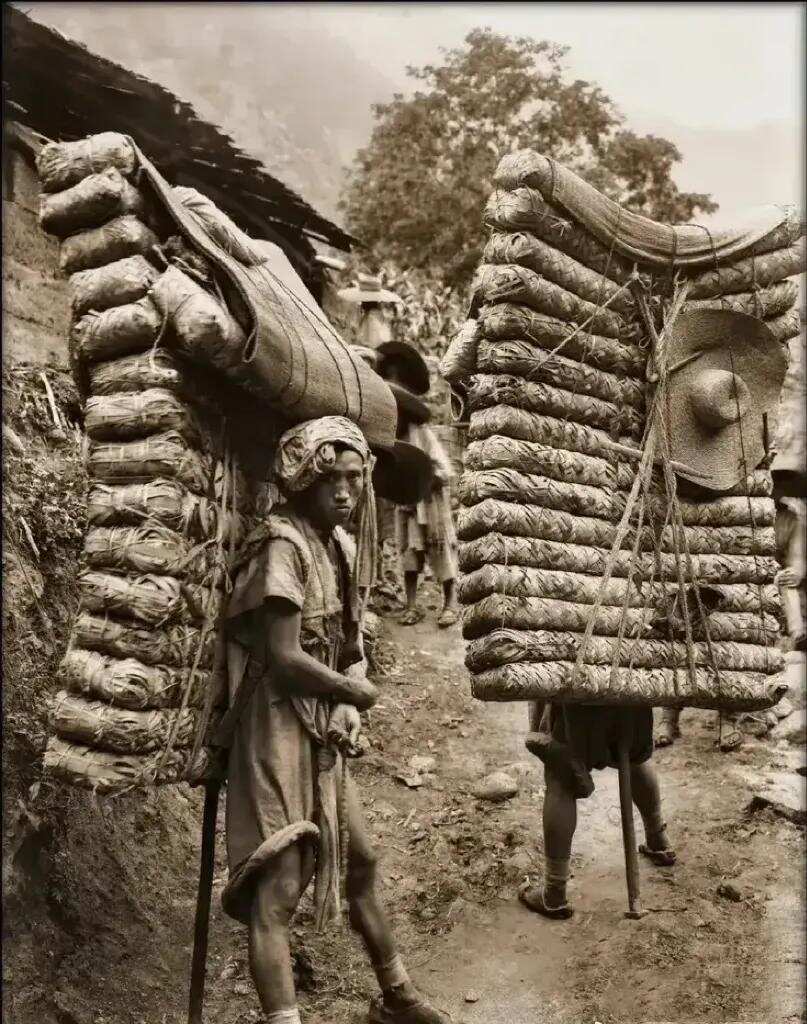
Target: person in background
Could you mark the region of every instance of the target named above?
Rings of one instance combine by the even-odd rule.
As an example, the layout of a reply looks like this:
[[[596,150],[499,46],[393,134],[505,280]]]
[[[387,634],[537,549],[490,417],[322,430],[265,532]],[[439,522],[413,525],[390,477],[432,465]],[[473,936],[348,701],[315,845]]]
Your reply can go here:
[[[392,336],[389,311],[391,307],[402,303],[401,298],[393,292],[383,288],[379,277],[359,272],[355,284],[338,292],[337,297],[343,301],[360,305],[360,317],[353,344],[375,351],[382,344],[391,340]]]
[[[773,493],[776,511],[775,521],[776,557],[781,567],[776,578],[781,597],[783,617],[791,649],[802,652],[807,648],[807,640],[802,602],[802,594],[805,588],[805,531],[807,527],[803,497],[807,486],[804,468],[797,465],[794,460],[782,458],[773,464]]]
[[[403,569],[406,606],[401,622],[406,625],[413,625],[423,617],[416,603],[419,579],[427,560],[436,581],[442,586],[443,604],[437,620],[439,628],[447,628],[457,622],[457,571],[456,552],[457,544],[450,499],[450,485],[454,472],[449,458],[429,425],[430,412],[422,397],[428,392],[430,384],[428,367],[418,352],[408,344],[391,341],[378,346],[378,373],[389,383],[398,404],[398,437],[424,451],[432,461],[434,482],[431,496],[412,507],[395,509],[396,538]]]

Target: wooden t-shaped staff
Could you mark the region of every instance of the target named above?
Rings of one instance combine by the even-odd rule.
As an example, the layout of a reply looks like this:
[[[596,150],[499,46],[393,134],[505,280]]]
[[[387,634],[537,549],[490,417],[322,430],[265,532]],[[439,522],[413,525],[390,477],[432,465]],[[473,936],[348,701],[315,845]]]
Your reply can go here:
[[[626,918],[639,919],[648,912],[641,909],[639,871],[633,812],[632,792],[630,772],[630,752],[633,736],[633,726],[631,716],[625,715],[621,720],[618,748],[618,776],[621,820],[628,899],[628,909],[625,913]]]
[[[630,768],[630,751],[633,739],[633,721],[628,715],[621,720],[618,744],[618,774],[621,820],[628,898],[628,909],[624,916],[638,920],[647,913],[641,907],[638,859],[635,833]],[[657,403],[663,402],[666,384],[665,341],[657,332],[643,284],[637,277],[629,283],[638,308],[642,314],[651,344],[651,352],[646,374],[648,382],[654,389],[654,394],[648,403],[650,422],[646,437],[644,456],[650,455],[649,465],[640,465],[639,473],[651,472],[659,425],[655,412]],[[685,284],[675,297],[665,328],[675,320],[682,307],[688,289]],[[670,466],[665,442],[662,437],[661,453],[662,463],[666,459],[665,476],[678,465]],[[679,575],[679,585],[683,583],[680,573],[680,560],[676,558]],[[674,492],[668,495],[671,501],[676,501]],[[691,645],[688,645],[688,656],[692,658]]]

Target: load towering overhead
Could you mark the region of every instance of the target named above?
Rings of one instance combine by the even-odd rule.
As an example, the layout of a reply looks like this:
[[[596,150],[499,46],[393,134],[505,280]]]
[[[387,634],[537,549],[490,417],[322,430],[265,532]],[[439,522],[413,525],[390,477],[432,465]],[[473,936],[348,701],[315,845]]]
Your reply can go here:
[[[803,224],[793,212],[773,207],[758,212],[743,229],[713,236],[706,228],[667,226],[630,214],[552,161],[528,150],[504,157],[484,217],[492,231],[475,284],[477,319],[466,323],[447,353],[442,366],[451,384],[468,390],[471,442],[460,490],[460,594],[475,696],[495,700],[534,699],[604,703],[740,708],[767,707],[778,699],[781,656],[776,649],[778,602],[769,462],[776,412],[770,398],[738,412],[734,444],[747,445],[733,464],[746,469],[716,480],[701,467],[688,467],[667,428],[676,370],[667,355],[678,317],[709,309],[740,313],[763,321],[766,351],[798,334],[797,288],[787,277],[804,269]],[[774,392],[781,386],[783,355],[774,352],[771,359]],[[735,372],[732,395],[741,389]]]
[[[128,136],[109,132],[86,139],[44,146],[38,160],[42,188],[41,224],[61,239],[61,264],[73,291],[71,358],[86,400],[90,528],[85,541],[86,570],[80,576],[81,607],[61,673],[64,690],[57,696],[45,766],[73,783],[107,791],[143,783],[168,782],[204,773],[204,749],[222,701],[219,616],[227,581],[226,563],[255,513],[267,512],[273,500],[268,478],[274,441],[284,426],[313,416],[340,415],[355,423],[379,456],[379,494],[407,451],[395,438],[396,404],[389,387],[341,340],[279,247],[249,238],[207,198],[190,188],[173,189]]]

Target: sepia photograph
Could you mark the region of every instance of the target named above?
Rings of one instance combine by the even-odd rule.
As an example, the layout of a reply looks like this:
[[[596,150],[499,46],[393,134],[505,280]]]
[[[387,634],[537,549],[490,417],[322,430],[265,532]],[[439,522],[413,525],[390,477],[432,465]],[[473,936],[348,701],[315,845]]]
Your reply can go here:
[[[5,1024],[805,1024],[807,1020],[807,512],[806,3],[54,2],[3,3],[2,400],[2,1016]]]

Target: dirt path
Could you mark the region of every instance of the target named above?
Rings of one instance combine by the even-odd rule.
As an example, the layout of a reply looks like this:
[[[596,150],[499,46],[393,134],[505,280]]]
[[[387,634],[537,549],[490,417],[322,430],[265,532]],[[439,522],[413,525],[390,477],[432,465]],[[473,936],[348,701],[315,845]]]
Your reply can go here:
[[[739,1020],[783,1024],[804,1020],[803,830],[768,811],[749,817],[744,813],[753,793],[803,788],[804,779],[794,772],[804,753],[783,741],[749,741],[741,752],[724,756],[713,750],[712,715],[687,711],[683,717],[684,739],[655,757],[662,778],[665,812],[681,862],[672,870],[642,865],[643,904],[653,911],[639,922],[623,918],[626,904],[616,772],[596,773],[596,794],[580,804],[570,894],[577,912],[570,922],[550,922],[529,913],[514,898],[519,881],[542,870],[540,813],[543,784],[541,766],[522,749],[527,710],[521,704],[485,705],[470,698],[458,630],[437,631],[431,619],[406,629],[387,619],[387,634],[399,652],[399,674],[382,681],[383,697],[369,717],[374,751],[353,769],[362,790],[370,832],[382,854],[380,885],[413,977],[460,1024],[634,1024],[657,1021],[719,1023]],[[366,1019],[366,1001],[375,988],[361,948],[345,929],[315,937],[305,909],[296,927],[298,980],[306,1024],[358,1024]],[[260,1020],[247,978],[243,932],[215,912],[208,1024],[248,1024]],[[486,772],[507,767],[520,781],[520,794],[503,805],[484,804],[472,797],[473,786]],[[395,775],[411,775],[411,757],[434,757],[434,768],[411,789]],[[803,707],[803,661],[790,669]],[[717,893],[728,882],[736,901]]]
[[[782,776],[792,775],[799,756],[781,749],[772,754],[769,743],[751,743],[733,762],[712,749],[711,716],[690,713],[684,718],[687,737],[673,749],[656,755],[664,786],[664,807],[682,862],[675,870],[642,866],[643,904],[651,913],[639,922],[623,918],[626,901],[616,772],[596,773],[596,795],[580,804],[573,863],[575,917],[570,922],[550,922],[525,912],[511,897],[491,909],[475,908],[449,936],[439,957],[429,966],[429,990],[462,1021],[472,1024],[506,1021],[510,1024],[556,1024],[585,1020],[616,1021],[697,1019],[723,1021],[727,1012],[772,1021],[804,1020],[804,923],[800,887],[801,854],[795,831],[772,822],[744,828],[741,813],[761,780],[782,787]],[[523,708],[496,704],[488,710],[489,757],[504,763],[519,756],[523,733]],[[737,905],[716,897],[715,890],[723,878],[731,878],[745,899]],[[796,684],[804,666],[796,664],[790,672]],[[536,828],[540,808],[533,809]]]

